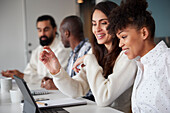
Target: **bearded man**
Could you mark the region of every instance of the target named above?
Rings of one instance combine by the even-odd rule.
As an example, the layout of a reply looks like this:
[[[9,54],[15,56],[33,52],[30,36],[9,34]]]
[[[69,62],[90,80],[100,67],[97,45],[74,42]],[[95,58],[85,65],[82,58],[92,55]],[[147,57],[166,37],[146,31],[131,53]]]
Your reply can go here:
[[[38,18],[36,24],[37,29],[39,38],[40,44],[35,50],[33,50],[30,60],[30,61],[27,65],[23,73],[18,70],[14,69],[15,70],[10,70],[2,71],[1,74],[6,77],[11,77],[12,79],[14,74],[15,75],[19,77],[24,79],[27,83],[38,83],[40,84],[42,79],[45,77],[50,77],[50,73],[49,72],[39,59],[39,55],[42,50],[43,52],[43,46],[48,46],[54,51],[55,55],[59,58],[59,62],[61,63],[62,67],[66,68],[69,56],[70,50],[69,48],[66,49],[63,45],[61,41],[58,37],[57,28],[54,18],[48,15],[43,15],[39,17]]]

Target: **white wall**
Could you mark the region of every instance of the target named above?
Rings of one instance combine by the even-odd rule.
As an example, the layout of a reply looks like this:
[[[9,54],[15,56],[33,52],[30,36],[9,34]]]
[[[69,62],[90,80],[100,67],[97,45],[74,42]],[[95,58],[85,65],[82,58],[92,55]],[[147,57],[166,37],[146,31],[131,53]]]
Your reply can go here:
[[[24,70],[28,60],[30,56],[27,52],[35,48],[39,43],[36,27],[36,21],[37,17],[43,14],[48,14],[54,17],[58,26],[64,17],[73,14],[77,14],[77,6],[75,2],[75,0],[0,0],[0,72],[1,70],[12,69],[18,69],[22,72]],[[32,46],[28,46],[28,43],[32,43]]]
[[[21,5],[22,7],[22,0],[0,0],[0,70],[6,69],[10,69],[17,68],[23,70],[25,65],[25,61],[24,56],[25,55],[24,50],[24,38],[23,29],[24,31],[23,24],[23,11]]]
[[[29,42],[33,46],[28,46],[27,52],[33,49],[39,45],[39,39],[37,34],[36,23],[36,19],[41,15],[48,14],[53,16],[56,21],[56,23],[58,27],[59,28],[59,26],[63,18],[69,15],[76,14],[76,7],[75,0],[26,0],[25,4],[26,6],[25,10],[26,12],[26,20],[27,38],[27,46]],[[28,54],[28,61],[30,57],[30,54]],[[59,30],[58,29],[58,34],[59,32]]]

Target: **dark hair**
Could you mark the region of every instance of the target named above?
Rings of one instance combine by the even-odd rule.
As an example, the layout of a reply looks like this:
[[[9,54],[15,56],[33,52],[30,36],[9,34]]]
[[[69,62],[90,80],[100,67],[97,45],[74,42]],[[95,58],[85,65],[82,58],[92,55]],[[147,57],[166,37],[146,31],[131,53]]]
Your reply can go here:
[[[118,30],[121,30],[125,28],[130,25],[136,27],[138,31],[139,30],[143,27],[147,27],[147,28],[149,31],[150,36],[152,40],[153,40],[155,32],[155,22],[152,16],[151,17],[151,13],[146,10],[148,6],[148,2],[147,4],[146,0],[124,0],[123,2],[122,0],[120,7],[118,7],[114,10],[111,13],[109,17],[109,21],[110,25],[108,26],[109,34],[114,34],[118,32]]]
[[[73,36],[77,37],[82,40],[84,39],[83,24],[80,18],[80,17],[73,15],[69,16],[68,16],[64,18],[61,24],[62,28],[62,30],[65,30],[63,31],[68,30],[72,33]]]
[[[43,15],[39,17],[38,18],[36,22],[36,26],[38,22],[43,21],[49,20],[51,25],[53,28],[57,27],[57,26],[53,17],[49,15]],[[58,34],[57,31],[56,34]]]
[[[91,44],[93,53],[96,57],[99,64],[103,69],[103,74],[105,78],[107,78],[109,74],[113,73],[113,67],[117,58],[121,51],[121,48],[119,48],[119,41],[117,37],[115,36],[117,35],[112,35],[112,47],[111,51],[108,52],[107,49],[104,44],[99,44],[98,45],[97,40],[94,35],[93,36],[90,41],[91,41]],[[116,8],[118,5],[113,2],[109,1],[104,1],[106,2],[101,2],[97,4],[94,8],[92,12],[92,16],[95,10],[100,10],[102,12],[108,17],[112,9]]]
[[[56,27],[57,27],[55,21],[53,17],[49,15],[45,15],[38,17],[36,24],[40,21],[50,20],[50,22],[53,28]]]

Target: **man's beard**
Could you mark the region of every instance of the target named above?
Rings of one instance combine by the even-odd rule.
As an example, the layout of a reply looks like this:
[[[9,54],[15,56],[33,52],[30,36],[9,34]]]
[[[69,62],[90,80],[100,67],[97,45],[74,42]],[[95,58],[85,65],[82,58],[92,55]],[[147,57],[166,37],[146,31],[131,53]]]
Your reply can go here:
[[[47,36],[42,36],[38,39],[40,40],[40,45],[43,46],[48,46],[52,43],[53,39],[53,37],[52,36],[48,38]],[[45,38],[45,40],[42,40],[42,38]]]

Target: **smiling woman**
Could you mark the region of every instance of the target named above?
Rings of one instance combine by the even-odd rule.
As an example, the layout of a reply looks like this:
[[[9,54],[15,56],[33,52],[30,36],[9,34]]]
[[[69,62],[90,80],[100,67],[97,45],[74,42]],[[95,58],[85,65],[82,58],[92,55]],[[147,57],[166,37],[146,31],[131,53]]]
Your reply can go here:
[[[135,59],[138,66],[138,70],[135,81],[133,89],[132,98],[132,111],[135,113],[150,113],[148,112],[157,113],[170,113],[170,76],[170,50],[163,41],[160,42],[156,45],[154,42],[155,26],[155,22],[150,12],[147,11],[148,3],[144,0],[124,0],[121,4],[117,9],[112,12],[109,18],[110,23],[108,28],[111,35],[115,33],[120,40],[119,45],[125,52],[129,59]]]
[[[100,44],[104,44],[106,46],[107,50],[111,50],[111,48],[110,48],[112,44],[112,39],[111,35],[108,34],[107,27],[109,23],[106,15],[99,10],[95,10],[93,14],[92,21],[92,29],[93,33],[95,36],[97,40],[97,43]]]
[[[146,37],[146,33],[149,33],[147,32],[146,32],[146,28],[141,29],[143,30],[137,31],[132,27],[128,27],[128,28],[121,30],[118,31],[117,35],[120,40],[119,44],[119,48],[120,46],[124,52],[128,57],[130,59],[132,59],[138,56],[144,56],[144,55],[146,51],[143,47],[145,46],[142,43],[143,39],[147,38]],[[145,37],[141,37],[144,36],[140,34],[144,32],[145,32]]]
[[[92,12],[92,27],[94,35],[91,39],[92,50],[93,54],[89,54],[81,58],[80,58],[85,67],[81,68],[80,72],[75,76],[72,79],[61,66],[56,57],[53,53],[50,48],[47,49],[51,52],[48,53],[44,51],[40,54],[40,59],[53,75],[53,80],[55,84],[59,89],[62,92],[66,95],[73,97],[77,97],[84,96],[91,88],[91,91],[94,96],[97,105],[102,106],[110,106],[126,113],[130,112],[130,106],[131,102],[130,100],[131,96],[132,86],[135,76],[137,70],[136,65],[134,61],[128,59],[121,51],[118,45],[118,38],[114,35],[109,35],[107,29],[108,24],[109,26],[108,19],[111,10],[117,7],[115,3],[108,1],[105,2],[101,2],[97,4],[94,8]]]

